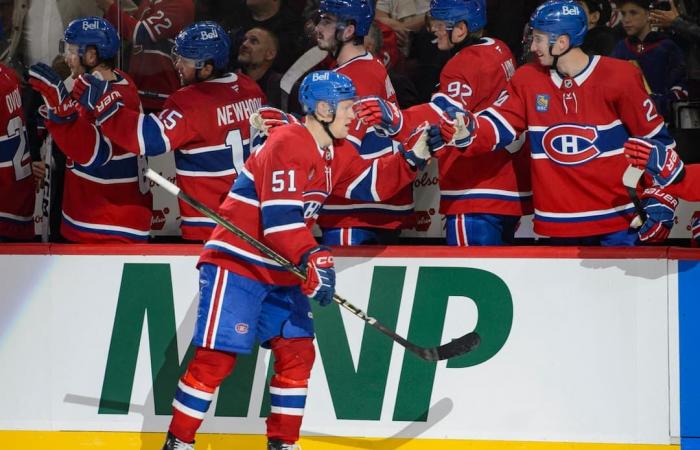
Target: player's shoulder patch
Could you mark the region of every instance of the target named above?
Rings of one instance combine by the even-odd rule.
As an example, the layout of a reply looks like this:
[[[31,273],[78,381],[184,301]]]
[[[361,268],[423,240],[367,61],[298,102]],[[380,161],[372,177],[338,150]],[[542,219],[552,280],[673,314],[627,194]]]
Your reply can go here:
[[[548,112],[549,110],[550,100],[550,96],[546,94],[536,94],[535,103],[536,111],[539,112]]]

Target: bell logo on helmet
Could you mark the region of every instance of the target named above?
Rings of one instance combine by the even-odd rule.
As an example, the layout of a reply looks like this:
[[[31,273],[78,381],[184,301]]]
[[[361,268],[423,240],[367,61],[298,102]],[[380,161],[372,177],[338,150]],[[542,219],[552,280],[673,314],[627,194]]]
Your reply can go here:
[[[562,14],[565,15],[578,15],[578,9],[576,8],[577,7],[564,5],[562,9]]]
[[[329,80],[329,72],[316,72],[312,74],[312,81],[325,81]]]
[[[205,40],[214,39],[218,38],[218,34],[216,30],[206,31],[202,30],[200,34],[202,40]]]
[[[99,21],[93,21],[89,22],[85,20],[82,24],[82,28],[84,31],[95,30],[99,30]]]

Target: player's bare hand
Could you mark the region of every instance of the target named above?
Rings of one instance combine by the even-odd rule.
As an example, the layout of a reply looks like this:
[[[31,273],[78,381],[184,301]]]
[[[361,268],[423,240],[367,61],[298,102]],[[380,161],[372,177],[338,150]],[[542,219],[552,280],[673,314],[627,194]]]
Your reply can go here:
[[[44,161],[35,161],[31,163],[32,173],[37,192],[44,187],[44,181],[46,173],[46,165]]]
[[[656,9],[650,9],[650,20],[651,24],[664,28],[669,28],[674,20],[679,16],[679,12],[675,5],[674,1],[670,0],[671,10],[667,11]]]

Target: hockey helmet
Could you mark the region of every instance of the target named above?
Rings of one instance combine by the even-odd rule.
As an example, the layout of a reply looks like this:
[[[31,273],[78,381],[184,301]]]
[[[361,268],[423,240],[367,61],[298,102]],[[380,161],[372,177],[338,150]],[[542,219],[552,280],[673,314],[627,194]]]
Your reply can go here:
[[[320,14],[334,14],[339,22],[345,22],[352,21],[355,26],[355,35],[359,37],[366,36],[374,19],[374,10],[373,1],[369,0],[320,0],[319,9]]]
[[[430,16],[434,19],[443,21],[451,28],[462,20],[467,24],[470,33],[480,31],[485,27],[487,19],[486,16],[486,7],[485,0],[432,0],[430,6]]]
[[[537,8],[532,15],[529,24],[533,30],[541,31],[550,34],[550,45],[560,36],[565,35],[569,36],[571,48],[581,46],[588,28],[588,20],[584,10],[578,3],[573,0],[548,0]]]
[[[181,31],[177,36],[175,40],[175,45],[173,49],[173,54],[179,57],[191,59],[195,62],[195,68],[199,69],[203,68],[207,61],[213,61],[213,64],[216,69],[224,69],[228,63],[231,44],[229,36],[226,32],[218,23],[211,21],[205,21],[192,24]]]
[[[120,45],[120,39],[115,29],[109,22],[102,18],[98,17],[85,17],[71,21],[64,32],[63,43],[77,45],[78,47],[78,55],[82,57],[85,53],[88,46],[95,46],[100,59],[105,59],[113,58],[118,52]]]
[[[310,73],[303,79],[299,89],[299,101],[303,108],[306,114],[310,114],[315,113],[318,102],[323,101],[329,103],[334,112],[340,102],[346,100],[352,100],[356,98],[356,89],[351,79],[345,75],[332,71],[316,71]]]

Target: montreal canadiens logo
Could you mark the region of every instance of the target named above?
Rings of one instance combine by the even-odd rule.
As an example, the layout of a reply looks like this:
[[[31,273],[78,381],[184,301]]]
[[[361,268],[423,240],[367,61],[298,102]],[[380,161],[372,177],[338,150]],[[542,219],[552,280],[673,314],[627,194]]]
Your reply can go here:
[[[235,331],[239,334],[245,334],[249,331],[249,327],[248,324],[244,323],[237,323],[235,326]]]
[[[548,129],[545,133],[542,139],[543,148],[548,157],[555,162],[565,165],[575,165],[584,163],[596,157],[602,152],[595,146],[595,142],[598,137],[598,133],[595,127],[570,124],[561,124]]]

